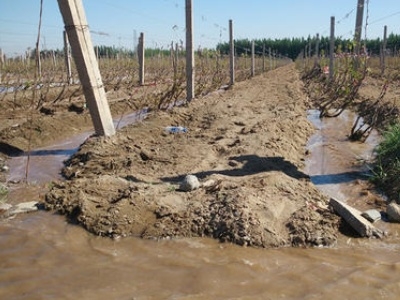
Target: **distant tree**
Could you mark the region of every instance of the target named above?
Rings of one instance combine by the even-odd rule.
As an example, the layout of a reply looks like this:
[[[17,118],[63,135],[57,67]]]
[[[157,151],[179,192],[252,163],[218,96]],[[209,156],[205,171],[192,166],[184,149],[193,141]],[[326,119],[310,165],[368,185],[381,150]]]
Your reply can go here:
[[[315,51],[316,38],[309,36],[306,38],[286,38],[271,40],[273,39],[259,39],[254,41],[256,54],[261,54],[264,46],[267,50],[270,48],[282,55],[290,58],[294,60],[301,54],[304,52],[306,45],[311,45],[311,54],[313,55]],[[340,37],[336,37],[335,42],[335,49],[336,49],[342,52],[352,52],[354,44],[352,39],[344,39]],[[375,39],[369,39],[362,41],[371,55],[379,55],[382,41],[379,37]],[[251,41],[247,39],[241,39],[239,40],[235,40],[235,50],[237,55],[240,56],[247,52],[249,54],[251,46]],[[387,43],[387,48],[392,54],[400,50],[400,36],[392,33],[388,36]],[[329,53],[330,45],[330,37],[320,37],[319,44],[319,48],[320,52],[327,54]],[[229,54],[229,43],[218,43],[216,49],[222,54]]]

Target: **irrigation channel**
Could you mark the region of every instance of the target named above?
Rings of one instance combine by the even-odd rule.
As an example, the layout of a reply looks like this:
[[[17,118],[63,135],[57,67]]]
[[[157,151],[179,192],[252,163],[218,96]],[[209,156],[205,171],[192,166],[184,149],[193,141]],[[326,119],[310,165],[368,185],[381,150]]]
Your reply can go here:
[[[0,299],[279,299],[397,299],[400,292],[400,242],[398,236],[383,240],[342,237],[335,248],[293,249],[255,249],[220,243],[209,239],[181,239],[157,242],[133,238],[115,240],[93,236],[78,226],[68,224],[63,217],[40,211],[32,214],[18,215],[13,220],[0,220],[0,267]],[[378,136],[371,136],[365,144],[349,143],[344,135],[351,124],[352,116],[347,113],[337,119],[319,120],[315,111],[310,111],[309,118],[319,130],[309,141],[310,156],[306,169],[313,182],[327,194],[342,200],[359,198],[363,171],[354,162],[369,158]],[[87,135],[83,135],[61,143],[50,148],[36,150],[31,153],[30,181],[43,182],[58,175],[63,160],[74,151]],[[11,159],[11,179],[15,180],[24,175],[24,157]],[[130,122],[138,116],[131,116]]]

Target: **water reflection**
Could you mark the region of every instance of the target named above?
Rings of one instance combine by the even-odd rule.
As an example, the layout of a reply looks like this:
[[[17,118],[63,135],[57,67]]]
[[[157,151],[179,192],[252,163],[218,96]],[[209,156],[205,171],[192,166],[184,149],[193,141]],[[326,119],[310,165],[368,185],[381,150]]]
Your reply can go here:
[[[316,133],[311,137],[307,145],[310,154],[306,161],[306,168],[305,172],[310,175],[310,179],[320,189],[329,196],[345,201],[349,198],[355,198],[360,196],[360,189],[353,187],[356,183],[368,180],[368,170],[365,162],[369,161],[373,156],[374,149],[378,143],[379,139],[377,132],[372,133],[365,143],[353,142],[349,142],[348,135],[355,119],[356,115],[348,111],[346,111],[336,118],[319,119],[319,111],[315,110],[309,110],[308,118],[317,129]]]

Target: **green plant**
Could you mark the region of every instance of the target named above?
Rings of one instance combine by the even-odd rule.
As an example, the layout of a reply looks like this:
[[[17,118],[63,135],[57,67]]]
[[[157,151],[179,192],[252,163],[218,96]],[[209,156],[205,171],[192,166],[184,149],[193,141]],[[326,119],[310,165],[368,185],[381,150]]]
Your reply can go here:
[[[0,185],[0,203],[3,202],[5,202],[6,198],[7,200],[8,191],[7,187],[1,184]]]
[[[391,126],[383,135],[383,139],[376,149],[376,156],[373,171],[372,181],[380,188],[384,191],[389,198],[400,202],[399,194],[400,196],[400,183],[399,179],[400,175],[400,123]]]

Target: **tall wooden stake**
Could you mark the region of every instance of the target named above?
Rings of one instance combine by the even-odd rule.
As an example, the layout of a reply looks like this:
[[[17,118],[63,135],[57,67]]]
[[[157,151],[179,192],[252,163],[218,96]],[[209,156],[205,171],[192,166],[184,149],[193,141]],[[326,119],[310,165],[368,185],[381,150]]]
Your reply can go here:
[[[186,99],[189,103],[194,97],[194,78],[195,80],[194,67],[195,63],[194,58],[193,35],[193,23],[192,0],[186,0],[186,69],[187,89],[186,87],[187,95]]]
[[[111,136],[115,134],[115,130],[109,106],[107,101],[105,92],[94,50],[82,2],[82,0],[58,0],[58,4],[64,21],[65,27],[72,49],[72,54],[76,64],[80,80],[83,87],[83,90],[94,126],[97,135]]]
[[[229,20],[229,34],[230,62],[230,84],[231,86],[234,85],[235,81],[235,57],[234,40],[233,25],[233,21],[231,20]]]

